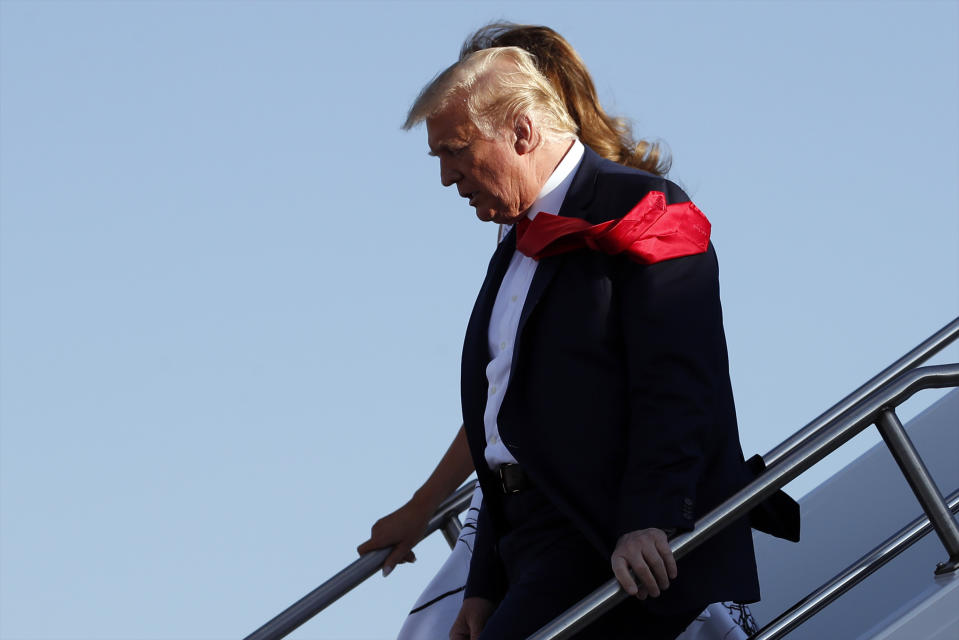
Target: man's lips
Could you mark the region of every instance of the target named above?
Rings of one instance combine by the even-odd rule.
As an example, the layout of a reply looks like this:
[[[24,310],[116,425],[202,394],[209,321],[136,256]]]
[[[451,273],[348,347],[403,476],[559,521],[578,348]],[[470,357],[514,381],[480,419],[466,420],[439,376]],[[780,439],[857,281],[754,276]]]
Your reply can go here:
[[[465,193],[460,193],[461,197],[468,199],[468,204],[472,206],[474,205],[474,201],[477,195],[477,192],[469,192]]]

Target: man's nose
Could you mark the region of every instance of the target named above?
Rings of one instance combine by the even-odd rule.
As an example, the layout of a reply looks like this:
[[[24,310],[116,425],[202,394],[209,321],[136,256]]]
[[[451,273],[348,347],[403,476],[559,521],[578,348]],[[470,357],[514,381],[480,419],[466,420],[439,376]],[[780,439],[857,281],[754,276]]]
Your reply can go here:
[[[459,181],[462,177],[462,175],[446,161],[441,160],[440,164],[441,184],[447,187],[452,185]]]

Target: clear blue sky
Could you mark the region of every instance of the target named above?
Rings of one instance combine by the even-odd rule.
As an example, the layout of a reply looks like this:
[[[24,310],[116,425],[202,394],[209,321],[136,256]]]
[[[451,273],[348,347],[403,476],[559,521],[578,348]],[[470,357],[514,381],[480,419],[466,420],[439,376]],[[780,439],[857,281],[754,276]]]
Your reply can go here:
[[[373,520],[403,502],[428,474],[459,425],[458,360],[465,324],[496,238],[452,190],[442,189],[422,130],[400,131],[405,111],[424,82],[453,60],[466,34],[492,18],[547,24],[564,34],[584,56],[609,111],[633,118],[638,133],[667,142],[675,157],[672,174],[711,219],[720,260],[726,325],[744,450],[765,452],[959,313],[959,5],[955,2],[848,2],[496,3],[0,0],[0,636],[5,640],[199,640],[242,637],[351,561]],[[445,556],[441,540],[420,549],[421,562],[364,585],[293,636],[328,640],[391,638],[416,594]],[[903,411],[915,413],[935,396],[922,395]]]

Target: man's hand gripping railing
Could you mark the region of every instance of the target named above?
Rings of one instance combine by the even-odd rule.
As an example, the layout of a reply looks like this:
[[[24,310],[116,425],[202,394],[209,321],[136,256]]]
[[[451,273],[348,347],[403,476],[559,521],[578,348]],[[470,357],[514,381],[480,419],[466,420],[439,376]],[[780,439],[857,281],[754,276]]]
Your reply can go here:
[[[866,428],[882,420],[883,416],[921,389],[953,387],[959,386],[959,364],[919,368],[903,373],[881,388],[868,395],[850,409],[796,446],[774,466],[698,521],[693,531],[679,535],[670,540],[670,548],[677,561],[734,521],[744,516],[767,497],[797,477]],[[531,636],[527,640],[559,640],[570,637],[607,611],[629,597],[616,580],[612,579]],[[955,521],[950,519],[943,524],[950,529],[942,532],[937,529],[954,565],[959,559],[959,551],[956,547],[957,534]],[[913,475],[925,472],[927,481],[931,482],[925,469],[902,468],[911,483]],[[924,510],[929,513],[927,505],[923,504]],[[944,502],[939,492],[939,502]]]

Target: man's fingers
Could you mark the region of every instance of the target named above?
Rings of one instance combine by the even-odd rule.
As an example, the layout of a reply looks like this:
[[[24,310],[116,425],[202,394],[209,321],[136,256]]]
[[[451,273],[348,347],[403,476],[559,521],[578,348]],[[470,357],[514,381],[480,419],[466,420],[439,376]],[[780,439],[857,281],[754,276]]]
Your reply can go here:
[[[449,631],[449,640],[468,640],[469,636],[469,632],[468,627],[465,622],[462,610],[461,610],[454,621],[454,622]]]
[[[621,556],[614,556],[611,563],[614,574],[623,589],[630,595],[637,595],[639,590],[636,582],[625,557]]]
[[[635,558],[630,563],[633,573],[643,588],[639,591],[645,590],[651,598],[660,596],[660,588],[655,577],[643,558]],[[638,594],[643,600],[645,596],[642,594]]]
[[[669,578],[667,574],[667,568],[660,550],[655,546],[651,547],[644,547],[642,552],[644,561],[651,573],[651,575],[655,580],[659,589],[664,590],[669,587]],[[659,594],[653,594],[654,597]]]
[[[623,534],[619,539],[611,559],[611,564],[618,581],[626,592],[640,599],[647,597],[657,597],[670,586],[670,581],[678,576],[675,560],[669,547],[667,536],[661,529],[651,528]]]
[[[678,576],[678,571],[675,559],[669,545],[668,540],[663,540],[657,539],[656,546],[659,551],[665,565],[667,575],[670,580],[674,580]]]
[[[482,598],[474,597],[465,598],[460,610],[450,630],[449,636],[450,640],[478,640],[483,629],[494,608],[493,603]]]

